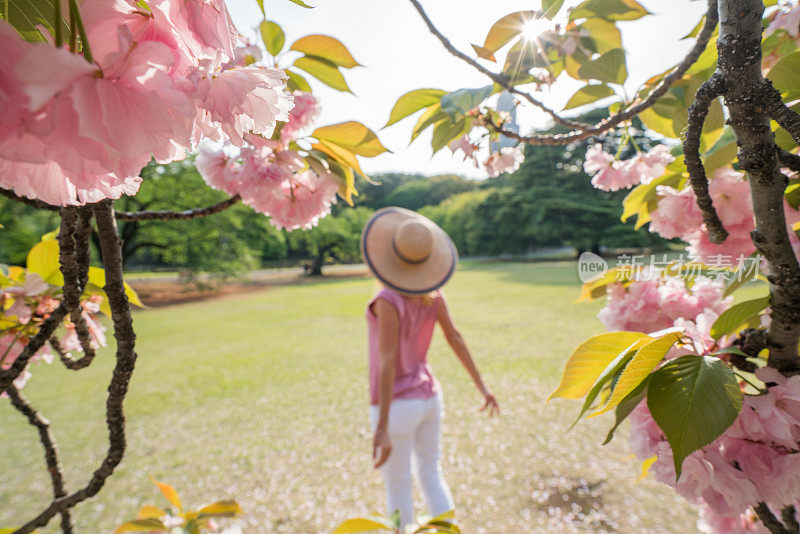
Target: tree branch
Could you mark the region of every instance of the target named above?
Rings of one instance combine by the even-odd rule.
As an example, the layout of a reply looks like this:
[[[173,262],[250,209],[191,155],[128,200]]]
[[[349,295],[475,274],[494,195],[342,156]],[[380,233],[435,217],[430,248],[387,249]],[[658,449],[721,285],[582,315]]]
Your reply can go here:
[[[116,212],[116,219],[123,221],[163,220],[187,220],[199,217],[203,217],[218,213],[238,203],[241,199],[239,195],[235,195],[225,200],[205,208],[197,208],[178,212],[172,211],[151,211],[129,212]]]
[[[714,76],[709,80],[704,82],[696,92],[694,101],[689,108],[687,126],[683,146],[686,166],[689,173],[691,186],[695,193],[697,204],[701,211],[703,220],[707,228],[709,240],[713,243],[718,244],[722,243],[729,235],[716,211],[709,193],[708,179],[700,155],[700,142],[704,123],[712,102],[724,92],[724,80],[719,76]]]
[[[37,199],[32,199],[18,195],[11,190],[0,188],[0,194],[14,200],[36,208],[54,211],[59,211],[61,207],[52,205]]]
[[[796,172],[800,172],[800,156],[797,155],[783,149],[779,149],[778,155],[778,159],[780,163],[783,167],[787,168],[792,171]]]
[[[758,98],[759,109],[765,113],[774,120],[785,130],[791,135],[795,142],[800,143],[800,115],[787,106],[782,100],[780,91],[773,86],[770,80],[764,79],[760,88],[760,94]]]
[[[748,175],[755,218],[755,229],[751,235],[757,249],[767,261],[769,269],[771,320],[766,336],[769,355],[768,364],[787,376],[800,372],[800,358],[798,354],[798,341],[800,337],[800,266],[790,243],[783,205],[787,178],[780,172],[774,138],[766,111],[770,110],[770,103],[762,101],[777,93],[763,77],[761,69],[762,50],[761,46],[764,5],[763,0],[722,0],[719,4],[718,68],[716,76],[722,76],[725,81],[724,100],[729,112],[728,122],[736,135],[739,165]]]
[[[89,366],[95,355],[95,351],[89,352],[85,352],[83,357],[76,359],[72,358],[62,347],[58,339],[55,336],[50,338],[49,343],[51,347],[56,353],[62,362],[68,369],[77,371]]]
[[[561,117],[526,93],[518,91],[511,86],[508,79],[485,68],[476,61],[454,47],[449,41],[435,26],[425,12],[418,0],[409,0],[418,12],[428,28],[451,54],[466,62],[488,77],[508,90],[521,96],[550,115],[558,123],[574,129],[567,134],[539,135],[522,135],[505,129],[489,121],[486,125],[500,134],[527,144],[539,146],[543,145],[554,146],[563,145],[576,141],[599,135],[623,122],[631,119],[654,104],[659,98],[665,94],[674,82],[680,79],[697,60],[706,48],[718,21],[717,0],[708,0],[708,6],[703,27],[690,51],[672,72],[665,76],[657,86],[643,99],[594,125],[587,125],[570,121]]]
[[[45,460],[53,488],[54,500],[67,495],[58,456],[57,446],[50,432],[48,421],[32,407],[25,397],[12,385],[6,391],[14,407],[27,418],[30,424],[38,430],[40,441],[43,447]],[[60,510],[62,531],[66,534],[71,534],[73,530],[69,509],[65,508]]]
[[[762,523],[772,534],[794,534],[782,524],[764,502],[760,502],[754,509]]]
[[[796,514],[796,508],[792,505],[784,507],[781,511],[781,517],[784,524],[789,531],[796,534],[800,532],[800,524],[797,519]]]
[[[37,528],[46,525],[55,514],[97,494],[121,461],[126,447],[123,403],[135,365],[136,355],[134,348],[135,339],[129,303],[125,294],[122,272],[121,244],[115,222],[112,201],[104,200],[95,205],[94,210],[106,277],[105,291],[108,296],[114,324],[114,334],[117,341],[116,363],[108,389],[109,393],[106,404],[106,416],[109,435],[109,447],[105,458],[85,487],[69,495],[56,499],[37,516],[17,530],[14,534],[28,534]]]

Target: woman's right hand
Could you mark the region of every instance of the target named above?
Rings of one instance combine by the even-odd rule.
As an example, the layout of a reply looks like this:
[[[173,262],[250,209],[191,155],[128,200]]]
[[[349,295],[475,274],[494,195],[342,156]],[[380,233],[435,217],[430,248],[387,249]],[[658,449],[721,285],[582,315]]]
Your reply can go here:
[[[382,466],[387,460],[392,450],[391,441],[388,432],[385,428],[377,428],[373,438],[373,458],[375,462],[374,466],[376,469]]]
[[[482,393],[484,397],[484,404],[480,411],[486,411],[488,408],[488,413],[490,417],[495,415],[499,415],[500,411],[499,405],[495,397],[492,393],[487,390]]]

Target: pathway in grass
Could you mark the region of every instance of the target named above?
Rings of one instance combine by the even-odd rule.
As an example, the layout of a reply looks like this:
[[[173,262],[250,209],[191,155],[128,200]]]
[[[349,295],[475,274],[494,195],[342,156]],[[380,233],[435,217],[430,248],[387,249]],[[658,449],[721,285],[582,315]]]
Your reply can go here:
[[[370,468],[367,410],[364,305],[376,286],[369,279],[348,279],[276,287],[244,295],[135,313],[139,359],[127,403],[129,448],[122,466],[95,500],[80,505],[74,513],[79,532],[110,532],[116,524],[135,515],[140,504],[161,502],[147,476],[151,475],[174,485],[189,505],[233,496],[246,509],[245,532],[329,532],[341,519],[382,509],[381,477]],[[603,448],[598,443],[611,420],[599,417],[566,431],[579,406],[567,401],[543,402],[556,383],[567,354],[584,338],[601,329],[594,317],[601,303],[575,304],[579,289],[574,265],[567,263],[466,265],[457,273],[447,292],[452,310],[502,408],[502,418],[490,420],[477,412],[480,398],[437,333],[430,358],[443,386],[447,408],[444,431],[445,473],[454,493],[464,532],[692,532],[697,517],[688,505],[670,490],[649,479],[638,482],[639,466],[629,455],[623,431],[615,442]],[[25,392],[53,423],[71,489],[83,484],[104,453],[106,435],[103,404],[114,353],[106,349],[91,368],[75,374],[58,365],[37,365]],[[49,484],[34,431],[1,399],[0,472],[0,527],[17,525],[49,500]]]

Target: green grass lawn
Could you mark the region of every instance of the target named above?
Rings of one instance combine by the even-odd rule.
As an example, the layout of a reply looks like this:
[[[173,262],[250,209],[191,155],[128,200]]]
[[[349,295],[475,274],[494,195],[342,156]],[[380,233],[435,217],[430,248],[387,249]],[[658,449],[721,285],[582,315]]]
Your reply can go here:
[[[224,498],[237,498],[245,510],[244,532],[328,532],[343,519],[383,509],[381,476],[371,468],[367,411],[365,302],[377,287],[372,280],[350,278],[276,287],[218,300],[136,312],[139,360],[127,401],[128,447],[125,459],[97,498],[79,505],[74,512],[78,532],[110,532],[117,523],[134,516],[142,503],[163,503],[148,479],[150,475],[174,485],[188,505]],[[580,532],[691,532],[697,516],[681,498],[649,478],[638,482],[639,466],[628,451],[625,431],[608,447],[599,446],[611,416],[592,419],[567,431],[580,406],[575,402],[556,400],[545,406],[545,398],[555,386],[567,355],[582,339],[602,329],[595,316],[602,303],[574,303],[579,291],[575,265],[567,263],[466,264],[448,286],[449,303],[486,379],[501,403],[502,417],[490,420],[477,412],[480,398],[438,333],[429,358],[443,386],[447,409],[444,430],[444,467],[465,533]],[[69,490],[83,485],[105,452],[104,400],[113,359],[111,350],[104,350],[91,368],[75,373],[58,364],[36,365],[25,393],[51,422],[59,444]],[[36,434],[5,401],[0,400],[0,473],[0,527],[18,525],[50,500],[50,488]],[[44,532],[54,532],[56,520]]]

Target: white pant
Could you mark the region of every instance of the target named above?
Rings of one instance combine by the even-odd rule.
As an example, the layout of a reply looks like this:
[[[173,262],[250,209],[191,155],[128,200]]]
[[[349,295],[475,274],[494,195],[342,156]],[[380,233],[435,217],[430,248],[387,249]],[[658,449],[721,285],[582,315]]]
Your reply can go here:
[[[443,478],[440,461],[440,423],[445,411],[440,393],[429,399],[395,399],[390,406],[388,428],[393,451],[381,469],[384,479],[387,497],[388,516],[399,510],[401,527],[413,522],[413,510],[411,456],[414,451],[417,480],[424,494],[429,514],[436,516],[455,508],[449,488]],[[379,414],[379,407],[372,405],[370,409],[370,418],[373,431],[377,425]]]

